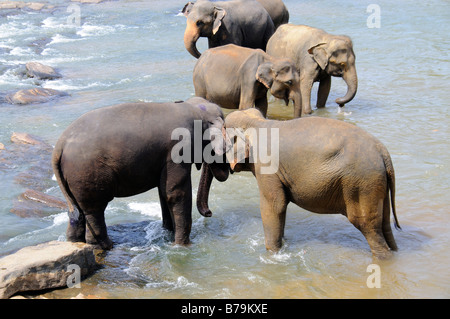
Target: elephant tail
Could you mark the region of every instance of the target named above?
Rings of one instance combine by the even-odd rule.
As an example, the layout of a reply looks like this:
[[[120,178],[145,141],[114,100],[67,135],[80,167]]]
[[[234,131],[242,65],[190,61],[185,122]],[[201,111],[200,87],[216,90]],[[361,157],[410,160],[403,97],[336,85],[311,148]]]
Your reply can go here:
[[[396,229],[401,229],[398,220],[396,213],[395,198],[395,174],[394,169],[391,158],[387,150],[383,145],[380,149],[380,150],[382,154],[386,170],[387,177],[390,194],[391,203],[392,211],[394,219],[394,225]]]
[[[65,198],[67,202],[69,210],[69,218],[72,219],[78,220],[79,216],[79,210],[75,200],[71,192],[67,182],[64,177],[61,165],[61,161],[63,149],[59,142],[57,143],[53,151],[52,156],[52,168],[61,191]]]

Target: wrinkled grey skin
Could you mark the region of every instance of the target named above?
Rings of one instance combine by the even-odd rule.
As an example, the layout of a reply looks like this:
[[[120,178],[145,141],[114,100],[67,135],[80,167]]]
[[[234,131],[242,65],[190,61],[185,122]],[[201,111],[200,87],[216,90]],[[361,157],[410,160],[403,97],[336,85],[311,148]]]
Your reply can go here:
[[[185,6],[182,11],[187,18],[187,23],[184,35],[184,43],[188,52],[195,57],[199,58],[201,54],[197,49],[196,44],[199,37],[207,37],[209,48],[215,47],[228,44],[234,44],[246,47],[265,50],[267,42],[274,32],[275,28],[272,20],[268,13],[260,3],[255,0],[208,1],[204,0],[193,3],[189,2]]]
[[[69,214],[70,220],[67,230],[67,240],[74,242],[85,242],[98,245],[104,249],[110,249],[113,245],[107,234],[104,212],[109,202],[116,197],[128,197],[158,187],[164,228],[174,231],[175,244],[188,245],[191,226],[192,188],[191,183],[191,168],[193,160],[178,163],[172,159],[172,148],[181,141],[172,139],[172,132],[179,127],[190,131],[191,143],[191,155],[194,156],[194,120],[200,120],[202,135],[207,129],[215,127],[221,129],[223,125],[223,115],[219,106],[198,97],[179,103],[134,103],[117,105],[98,109],[85,114],[75,121],[62,133],[53,151],[52,162],[54,173],[61,189],[69,205]],[[212,163],[204,168],[220,181],[226,180],[229,173],[229,164]],[[205,140],[200,147],[212,146],[220,155],[222,145]],[[198,169],[202,164],[202,158],[195,163]]]
[[[229,113],[224,122],[228,132],[232,128],[242,128],[242,134],[235,137],[242,140],[244,146],[235,143],[233,148],[227,154],[231,169],[235,171],[252,171],[256,178],[260,193],[260,207],[265,236],[265,243],[268,250],[277,251],[281,248],[285,225],[287,205],[291,202],[309,211],[321,214],[343,214],[365,236],[374,256],[381,259],[391,256],[391,250],[397,250],[390,224],[390,208],[392,208],[396,228],[398,223],[395,211],[395,173],[390,156],[385,146],[377,139],[358,127],[338,120],[315,117],[309,117],[284,121],[266,120],[256,108],[240,111]],[[264,165],[256,158],[255,132],[250,128],[261,129],[277,129],[279,134],[278,145],[278,168],[274,173],[261,170]],[[238,153],[245,149],[245,161],[239,160]],[[269,131],[267,145],[271,144]],[[269,149],[272,153],[276,149]]]
[[[287,105],[292,98],[294,105],[295,115],[299,117],[301,112],[299,77],[295,64],[287,59],[273,58],[260,49],[250,49],[231,44],[206,50],[199,59],[193,71],[193,80],[196,96],[203,97],[225,108],[244,109],[256,106],[266,117],[268,105],[267,91],[277,98],[285,100]]]
[[[292,59],[295,63],[300,73],[300,82],[302,98],[302,107],[304,115],[312,112],[310,103],[312,86],[314,82],[320,82],[317,97],[317,108],[324,107],[328,97],[331,85],[331,77],[342,77],[347,85],[347,91],[346,96],[336,99],[336,103],[341,107],[352,100],[356,94],[358,85],[357,73],[355,63],[355,56],[351,39],[346,36],[337,36],[329,34],[322,30],[302,25],[285,24],[279,27],[267,44],[267,53],[275,57],[283,57]]]

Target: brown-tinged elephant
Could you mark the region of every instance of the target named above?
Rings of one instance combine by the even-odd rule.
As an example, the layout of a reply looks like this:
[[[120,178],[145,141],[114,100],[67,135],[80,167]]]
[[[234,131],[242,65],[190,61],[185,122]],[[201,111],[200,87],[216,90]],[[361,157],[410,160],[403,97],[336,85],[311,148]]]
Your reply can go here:
[[[195,97],[184,102],[172,103],[130,103],[101,108],[88,112],[72,123],[62,134],[57,142],[53,152],[52,161],[53,169],[61,190],[69,205],[69,224],[67,230],[67,240],[74,242],[85,242],[99,245],[104,249],[109,249],[113,246],[107,234],[104,212],[109,202],[116,197],[128,197],[158,187],[164,228],[174,231],[174,242],[181,245],[188,244],[191,227],[192,194],[191,177],[191,167],[194,162],[199,170],[204,162],[203,171],[209,171],[216,179],[223,181],[228,178],[229,166],[225,161],[213,161],[205,162],[205,154],[213,154],[224,157],[224,145],[219,138],[212,139],[211,129],[221,130],[223,126],[223,114],[220,107],[201,98]]]
[[[387,149],[378,139],[354,125],[338,120],[316,117],[308,117],[284,121],[266,120],[256,108],[240,111],[235,111],[226,116],[225,123],[227,134],[234,144],[226,154],[233,171],[252,171],[256,178],[260,193],[260,207],[265,236],[265,245],[268,250],[277,251],[281,248],[285,225],[287,204],[291,202],[309,211],[321,214],[343,214],[365,236],[374,256],[380,258],[390,257],[392,250],[398,250],[392,233],[390,223],[390,209],[392,209],[396,227],[399,227],[395,211],[395,178],[393,165]]]
[[[231,44],[206,50],[196,63],[193,73],[193,81],[195,89],[195,94],[219,105],[224,108],[235,109],[244,109],[256,106],[266,117],[268,105],[267,94],[268,89],[274,97],[285,100],[287,105],[291,98],[294,102],[295,115],[300,116],[301,107],[300,98],[299,76],[295,65],[292,61],[282,58],[273,58],[260,49],[251,49]]]
[[[187,3],[182,11],[187,18],[187,23],[184,35],[184,43],[187,50],[190,54],[197,58],[201,55],[196,46],[197,40],[201,37],[207,37],[209,48],[217,47],[228,44],[234,44],[251,48],[257,48],[265,50],[267,42],[274,32],[275,28],[272,20],[268,13],[260,3],[255,0],[245,0],[213,1],[201,0],[194,3]]]
[[[298,25],[286,24],[279,27],[267,44],[267,53],[275,57],[284,57],[292,59],[295,63],[300,73],[300,82],[302,98],[302,105],[303,113],[308,114],[312,112],[310,103],[312,86],[314,82],[320,82],[318,91],[316,107],[320,108],[325,106],[329,93],[331,85],[331,77],[342,77],[347,85],[347,92],[345,96],[336,99],[336,103],[342,106],[352,100],[356,94],[358,85],[357,73],[355,63],[355,56],[351,39],[346,36],[339,36],[328,34],[323,30],[303,25]]]

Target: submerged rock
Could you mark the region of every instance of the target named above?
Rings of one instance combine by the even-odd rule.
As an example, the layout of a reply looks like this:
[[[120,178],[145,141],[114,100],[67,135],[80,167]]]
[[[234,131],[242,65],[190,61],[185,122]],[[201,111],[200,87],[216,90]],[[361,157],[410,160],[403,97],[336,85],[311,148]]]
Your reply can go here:
[[[25,65],[27,72],[27,76],[44,80],[51,80],[59,78],[63,77],[61,75],[61,74],[56,71],[52,67],[45,65],[42,64],[38,62],[29,62]]]
[[[95,257],[95,246],[83,243],[77,243],[52,241],[34,246],[26,247],[13,254],[4,257],[0,259],[0,299],[6,299],[19,292],[32,291],[63,287],[78,283],[71,280],[79,274],[80,278],[84,278],[93,273],[99,266]]]
[[[14,203],[13,207],[10,211],[20,217],[42,217],[46,216],[63,211],[67,211],[68,209],[67,203],[59,198],[55,197],[33,189],[29,189],[22,193]]]
[[[42,103],[47,102],[55,98],[60,97],[67,96],[67,93],[52,89],[40,88],[34,88],[32,89],[24,89],[12,94],[6,95],[6,102],[13,104],[18,104],[25,105],[23,104]]]
[[[38,137],[36,136],[31,135],[27,133],[19,132],[14,132],[11,136],[11,140],[13,143],[22,144],[27,144],[43,146],[50,148],[51,148],[51,146]]]
[[[103,2],[105,0],[70,0],[73,2],[88,3],[93,3],[95,4]]]
[[[50,5],[46,3],[38,2],[33,2],[13,1],[3,1],[1,2],[0,3],[0,10],[3,9],[29,9],[35,11],[39,11],[45,8],[51,9],[55,6],[51,5]]]

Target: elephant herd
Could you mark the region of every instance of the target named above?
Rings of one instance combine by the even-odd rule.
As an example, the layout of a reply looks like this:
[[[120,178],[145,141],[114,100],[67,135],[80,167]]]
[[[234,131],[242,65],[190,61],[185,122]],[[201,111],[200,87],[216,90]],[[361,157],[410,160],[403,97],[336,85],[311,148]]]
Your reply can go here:
[[[399,228],[395,210],[395,174],[389,153],[379,140],[356,126],[337,120],[301,115],[311,113],[310,99],[313,82],[320,81],[316,107],[324,107],[331,85],[331,76],[343,77],[348,86],[348,93],[335,101],[341,106],[353,99],[357,89],[355,58],[350,37],[331,35],[321,30],[305,26],[288,24],[289,12],[281,0],[239,0],[219,1],[200,0],[186,4],[182,11],[187,18],[184,40],[187,51],[198,59],[193,71],[193,82],[196,96],[182,102],[120,104],[90,111],[73,122],[61,135],[54,148],[52,159],[53,170],[61,190],[69,205],[69,222],[67,230],[67,241],[92,243],[109,250],[113,245],[107,234],[104,212],[109,202],[116,197],[128,197],[157,187],[162,211],[162,226],[174,232],[174,244],[189,245],[192,220],[192,195],[191,172],[192,164],[202,170],[197,195],[197,207],[201,215],[208,217],[212,215],[208,207],[208,197],[213,178],[224,183],[233,172],[251,171],[256,178],[260,196],[260,205],[266,249],[276,252],[281,248],[285,225],[287,205],[291,202],[309,211],[324,214],[343,214],[364,235],[375,257],[386,258],[397,248],[390,225],[391,208],[396,228]],[[274,97],[294,102],[294,119],[285,121],[266,120],[268,90]],[[270,144],[272,170],[267,170],[267,163],[260,160],[260,148]],[[199,37],[208,37],[209,49],[201,54],[195,46]],[[225,118],[221,108],[238,109]]]

